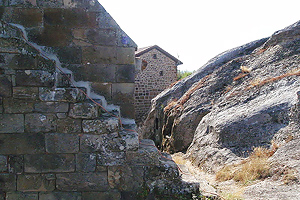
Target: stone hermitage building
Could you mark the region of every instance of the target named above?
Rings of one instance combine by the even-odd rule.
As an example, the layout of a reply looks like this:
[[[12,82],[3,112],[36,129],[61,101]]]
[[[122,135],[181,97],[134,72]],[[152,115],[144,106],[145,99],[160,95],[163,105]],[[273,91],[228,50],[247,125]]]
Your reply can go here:
[[[177,81],[177,66],[183,63],[179,60],[161,48],[157,45],[141,48],[137,50],[135,55],[137,59],[138,70],[135,80],[135,93],[134,91],[135,99],[135,111],[136,121],[139,122],[143,119],[149,110],[151,103],[151,99],[155,97],[173,83]]]
[[[81,0],[58,0],[54,1],[42,0],[5,0],[0,2],[0,152],[0,200],[94,200],[145,199],[155,191],[179,193],[184,187],[175,163],[161,156],[151,140],[138,140],[138,133],[132,130],[136,127],[134,122],[135,56],[136,45],[97,1]]]

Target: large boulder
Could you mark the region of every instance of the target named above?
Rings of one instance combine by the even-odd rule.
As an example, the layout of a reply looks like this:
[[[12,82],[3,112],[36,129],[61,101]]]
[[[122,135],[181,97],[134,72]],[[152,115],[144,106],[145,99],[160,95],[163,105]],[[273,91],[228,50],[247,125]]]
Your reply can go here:
[[[187,156],[197,165],[209,170],[215,170],[224,164],[235,161],[249,154],[254,147],[261,146],[269,146],[272,141],[280,144],[289,137],[298,138],[299,134],[298,123],[292,111],[298,101],[297,94],[300,89],[300,69],[299,65],[300,59],[300,21],[292,25],[274,33],[271,37],[258,40],[230,50],[216,56],[192,75],[164,91],[152,100],[152,108],[142,128],[144,138],[154,139],[157,145],[162,149],[170,152],[187,151]]]

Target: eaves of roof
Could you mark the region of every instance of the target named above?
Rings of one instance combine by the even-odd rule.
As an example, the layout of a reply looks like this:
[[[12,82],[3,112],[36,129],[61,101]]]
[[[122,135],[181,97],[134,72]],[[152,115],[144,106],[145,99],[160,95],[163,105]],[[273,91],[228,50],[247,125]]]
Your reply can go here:
[[[152,50],[152,49],[156,49],[164,54],[175,62],[176,62],[177,65],[179,65],[183,64],[180,60],[170,54],[166,51],[162,49],[162,48],[157,45],[154,45],[152,46],[141,48],[138,49],[135,54],[136,57],[139,57],[144,54]]]

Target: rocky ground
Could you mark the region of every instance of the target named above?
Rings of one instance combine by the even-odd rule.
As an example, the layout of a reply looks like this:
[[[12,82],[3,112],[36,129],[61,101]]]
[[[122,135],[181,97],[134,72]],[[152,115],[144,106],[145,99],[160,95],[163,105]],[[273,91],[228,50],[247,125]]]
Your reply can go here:
[[[169,88],[152,100],[152,108],[142,128],[143,138],[152,138],[160,149],[171,153],[184,152],[185,156],[193,166],[205,172],[213,174],[219,171],[226,165],[238,164],[247,158],[255,147],[271,148],[271,152],[267,162],[270,167],[270,175],[258,182],[253,182],[249,185],[244,186],[240,196],[245,199],[299,199],[300,161],[299,145],[300,141],[300,116],[299,112],[300,94],[300,20],[294,24],[274,33],[271,37],[258,40],[230,50],[218,55],[192,75]],[[222,185],[232,185],[227,182],[218,184],[215,189],[222,188]]]

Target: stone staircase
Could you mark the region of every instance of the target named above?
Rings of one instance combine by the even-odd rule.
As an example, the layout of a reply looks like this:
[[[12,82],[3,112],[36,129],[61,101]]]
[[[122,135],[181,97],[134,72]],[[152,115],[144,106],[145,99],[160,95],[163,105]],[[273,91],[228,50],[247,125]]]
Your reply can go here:
[[[139,140],[138,133],[134,131],[135,123],[121,124],[120,111],[117,106],[107,112],[102,109],[102,99],[90,99],[83,93],[87,93],[87,88],[74,87],[70,82],[72,74],[64,75],[51,69],[45,74],[45,70],[27,69],[16,74],[16,79],[22,78],[27,81],[19,81],[15,86],[11,78],[6,89],[11,89],[12,93],[1,98],[0,131],[0,199],[11,200],[21,199],[26,200],[37,200],[82,199],[86,200],[113,199],[157,199],[179,195],[189,195],[193,192],[197,193],[197,187],[186,187],[181,181],[176,164],[172,161],[161,156],[152,140]],[[4,71],[3,77],[11,76]],[[31,78],[40,76],[46,75],[42,78]],[[54,75],[55,79],[50,78]]]
[[[83,87],[75,87],[71,82],[73,73],[62,73],[54,59],[48,59],[22,39],[19,32],[14,29],[16,34],[8,37],[0,37],[0,45],[2,53],[0,63],[0,200],[61,200],[65,199],[78,200],[160,199],[172,199],[181,195],[190,197],[192,193],[199,193],[197,185],[190,185],[182,182],[176,165],[168,155],[161,155],[151,140],[143,140],[139,141],[138,134],[135,130],[135,123],[131,120],[122,120],[119,107],[105,106],[105,98],[86,98],[91,88]],[[101,107],[106,107],[106,111]]]

